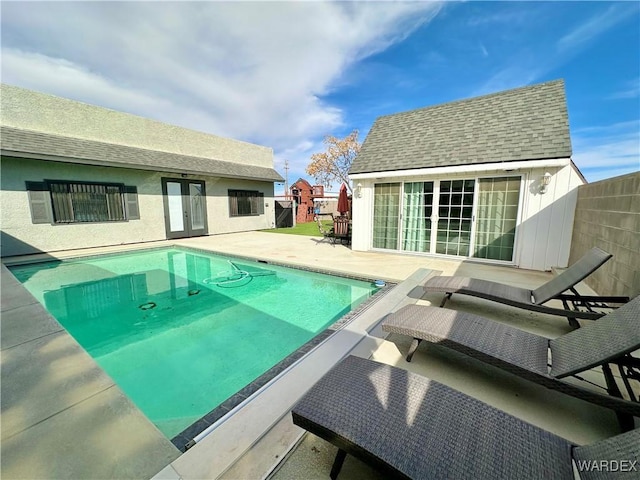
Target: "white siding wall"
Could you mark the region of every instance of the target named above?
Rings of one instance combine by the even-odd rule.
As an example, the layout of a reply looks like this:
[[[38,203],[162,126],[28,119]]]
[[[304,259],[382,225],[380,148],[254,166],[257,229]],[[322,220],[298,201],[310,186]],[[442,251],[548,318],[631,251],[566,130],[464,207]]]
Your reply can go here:
[[[3,158],[0,197],[0,222],[2,226],[2,255],[6,256],[42,252],[163,240],[166,236],[161,180],[162,177],[173,177],[169,174],[127,169],[75,165],[62,163],[24,159]],[[137,186],[140,219],[124,222],[86,223],[58,225],[32,223],[25,181],[41,181],[45,179],[122,183]],[[191,178],[204,180],[207,196],[207,216],[209,233],[214,234],[271,228],[274,222],[273,183],[223,179],[205,176]],[[229,218],[228,188],[263,191],[265,198],[265,215]]]
[[[372,247],[372,243],[374,188],[374,181],[370,180],[358,180],[354,182],[354,192],[352,204],[352,249],[358,251],[369,251]],[[359,182],[362,186],[360,192],[360,197],[358,196],[357,187],[355,187]],[[381,183],[380,180],[375,182]]]
[[[577,197],[577,187],[584,183],[574,166],[571,164],[558,169],[533,169],[525,172],[525,194],[523,198],[522,218],[518,233],[518,242],[516,250],[516,263],[519,267],[536,270],[550,270],[553,266],[567,267],[569,257],[574,215]],[[545,194],[539,193],[539,181],[545,170],[552,174],[551,182]]]
[[[352,249],[359,251],[367,251],[372,249],[372,231],[374,183],[422,181],[441,179],[471,178],[491,176],[522,175],[524,186],[521,196],[521,222],[518,227],[514,258],[515,265],[521,268],[537,270],[549,270],[555,266],[564,267],[568,264],[574,213],[577,196],[577,187],[585,182],[572,163],[567,160],[567,164],[562,167],[508,171],[502,170],[475,172],[469,171],[443,176],[398,177],[388,178],[382,173],[377,179],[355,179],[353,183],[362,185],[360,198],[354,195]],[[551,182],[545,194],[539,193],[540,179],[546,171],[552,174]]]

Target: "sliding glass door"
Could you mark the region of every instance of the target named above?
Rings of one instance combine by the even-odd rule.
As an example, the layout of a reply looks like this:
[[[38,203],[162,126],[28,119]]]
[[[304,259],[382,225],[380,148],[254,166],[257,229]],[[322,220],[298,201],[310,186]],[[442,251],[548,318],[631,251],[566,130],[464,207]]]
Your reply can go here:
[[[474,252],[473,257],[509,261],[513,259],[514,246],[520,193],[520,177],[503,177],[499,178],[490,178],[478,179],[477,217]]]
[[[374,188],[373,248],[429,253],[507,261],[513,261],[516,227],[519,205],[521,177],[497,177],[493,178],[483,178],[376,184]]]
[[[460,256],[469,256],[471,235],[473,204],[475,184],[474,180],[450,180],[446,181],[440,181],[440,185],[436,253]]]
[[[373,248],[398,249],[399,219],[400,197],[400,183],[375,184],[374,195],[373,238]]]
[[[402,250],[418,252],[429,252],[431,243],[430,239],[431,235],[431,219],[433,207],[433,196],[434,182],[413,182],[404,184],[403,203],[403,209]]]

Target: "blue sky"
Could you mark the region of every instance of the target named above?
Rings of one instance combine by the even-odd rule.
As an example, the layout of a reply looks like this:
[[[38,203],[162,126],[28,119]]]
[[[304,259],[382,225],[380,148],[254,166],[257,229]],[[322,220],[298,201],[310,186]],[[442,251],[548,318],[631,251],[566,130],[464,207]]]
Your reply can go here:
[[[636,2],[304,2],[2,2],[2,82],[216,134],[273,147],[276,169],[284,175],[283,162],[288,159],[290,183],[303,176],[312,154],[323,150],[322,139],[326,134],[344,136],[357,127],[362,142],[376,117],[561,78],[565,80],[574,160],[589,182],[640,170],[640,4]]]

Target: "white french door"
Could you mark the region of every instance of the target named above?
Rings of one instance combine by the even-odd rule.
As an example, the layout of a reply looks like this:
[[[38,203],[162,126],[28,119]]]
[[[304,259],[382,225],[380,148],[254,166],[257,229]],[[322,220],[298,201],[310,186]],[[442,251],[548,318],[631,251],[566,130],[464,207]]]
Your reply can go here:
[[[513,260],[517,219],[520,205],[521,177],[517,176],[411,182],[384,183],[374,185],[373,248],[387,249],[507,261]]]
[[[205,182],[200,180],[183,179],[161,178],[162,185],[166,232],[168,239],[207,235],[206,201]]]

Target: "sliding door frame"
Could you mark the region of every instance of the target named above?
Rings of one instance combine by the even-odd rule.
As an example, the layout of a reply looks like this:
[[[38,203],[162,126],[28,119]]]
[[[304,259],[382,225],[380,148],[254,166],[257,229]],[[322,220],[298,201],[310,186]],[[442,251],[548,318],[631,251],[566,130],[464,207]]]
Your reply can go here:
[[[471,259],[475,261],[509,265],[515,264],[520,251],[519,237],[524,205],[524,192],[526,184],[526,172],[515,173],[507,172],[503,174],[497,172],[492,174],[468,176],[463,175],[450,177],[412,179],[376,182],[373,186],[375,192],[375,185],[400,183],[400,188],[398,214],[398,234],[396,249],[377,248],[373,246],[373,230],[375,210],[373,203],[371,212],[372,216],[371,249],[375,251],[393,252],[422,255],[438,256],[446,258],[465,259]],[[488,178],[520,178],[520,186],[512,257],[511,261],[489,259],[474,257],[476,240],[479,187],[479,180]],[[440,204],[440,187],[442,181],[454,181],[456,180],[474,180],[474,185],[472,214],[469,249],[469,256],[465,256],[436,253],[439,215],[438,211]],[[433,182],[433,195],[429,252],[421,252],[403,249],[404,241],[404,191],[406,183],[415,183],[418,182]]]

